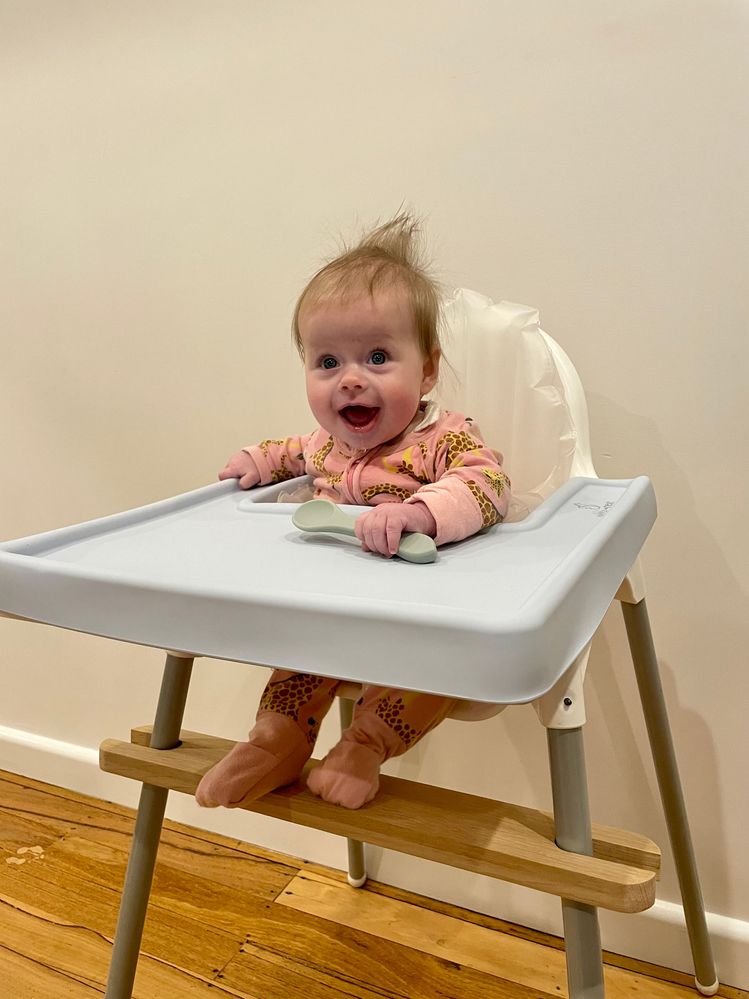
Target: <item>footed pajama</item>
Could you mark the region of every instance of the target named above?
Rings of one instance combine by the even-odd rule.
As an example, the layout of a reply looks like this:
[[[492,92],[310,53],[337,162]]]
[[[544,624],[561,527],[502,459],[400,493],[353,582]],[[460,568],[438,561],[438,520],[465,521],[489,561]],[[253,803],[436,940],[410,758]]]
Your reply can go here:
[[[454,700],[429,694],[403,691],[391,688],[367,687],[356,707],[352,724],[342,735],[341,740],[327,755],[320,766],[310,772],[307,781],[310,791],[328,801],[353,809],[360,807],[374,798],[379,787],[379,769],[385,760],[402,754],[444,719],[454,704]]]
[[[237,743],[227,756],[207,772],[198,785],[196,797],[199,804],[208,807],[237,807],[254,800],[276,788],[293,782],[299,777],[314,748],[321,722],[331,706],[339,681],[275,669],[262,696],[255,724],[246,742]]]

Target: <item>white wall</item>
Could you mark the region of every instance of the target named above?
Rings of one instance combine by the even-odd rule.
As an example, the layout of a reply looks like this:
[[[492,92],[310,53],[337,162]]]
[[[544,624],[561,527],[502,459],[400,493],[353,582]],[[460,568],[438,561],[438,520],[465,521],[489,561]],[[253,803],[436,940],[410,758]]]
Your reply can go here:
[[[309,427],[301,377],[286,331],[296,293],[339,235],[409,203],[428,215],[431,244],[445,282],[540,307],[544,326],[570,353],[588,389],[597,468],[603,477],[652,476],[661,516],[644,553],[650,604],[703,880],[725,982],[749,986],[749,860],[746,853],[747,629],[746,320],[747,6],[726,0],[530,3],[381,0],[377,3],[92,2],[16,4],[0,0],[0,206],[1,454],[0,537],[18,537],[134,506],[207,483],[234,449],[257,438]],[[27,624],[1,621],[0,766],[123,800],[133,800],[126,782],[96,774],[94,751],[100,740],[149,720],[160,674],[160,653]],[[685,935],[670,923],[679,899],[620,621],[613,610],[595,644],[586,735],[595,819],[641,830],[662,842],[666,857],[658,907],[643,916],[603,918],[607,946],[689,969]],[[548,807],[544,734],[526,708],[459,730],[452,721],[391,769],[401,774]],[[375,876],[546,928],[558,926],[555,901],[401,857],[374,855]],[[200,661],[186,720],[193,728],[241,737],[266,673],[232,664]],[[248,815],[203,813],[175,797],[172,814],[301,855],[344,864],[339,842]],[[490,752],[497,768],[476,767]]]

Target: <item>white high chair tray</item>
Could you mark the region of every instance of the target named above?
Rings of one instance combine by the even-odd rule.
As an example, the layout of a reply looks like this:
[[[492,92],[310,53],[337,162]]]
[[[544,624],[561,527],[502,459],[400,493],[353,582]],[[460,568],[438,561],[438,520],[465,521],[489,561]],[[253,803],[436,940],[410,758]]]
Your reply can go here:
[[[297,505],[275,502],[288,483],[243,492],[233,479],[134,510],[0,545],[0,611],[73,630],[155,647],[493,703],[525,703],[548,691],[592,636],[655,521],[655,499],[649,479],[642,477],[631,480],[572,479],[521,522],[504,524],[459,543],[440,548],[436,563],[418,565],[363,552],[357,540],[298,532],[290,520]],[[348,507],[353,515],[365,507]]]

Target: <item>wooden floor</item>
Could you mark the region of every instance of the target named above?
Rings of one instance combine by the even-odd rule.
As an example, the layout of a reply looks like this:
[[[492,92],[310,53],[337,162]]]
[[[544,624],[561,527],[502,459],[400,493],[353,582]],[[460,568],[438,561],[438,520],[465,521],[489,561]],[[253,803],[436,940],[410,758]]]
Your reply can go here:
[[[567,995],[560,940],[504,922],[372,882],[359,890],[350,889],[341,873],[168,821],[162,840],[134,995],[139,999],[545,999]],[[0,995],[5,999],[90,999],[103,993],[134,816],[131,810],[0,771]],[[607,999],[676,999],[696,996],[690,977],[607,954]],[[724,987],[718,995],[738,999],[749,993]]]

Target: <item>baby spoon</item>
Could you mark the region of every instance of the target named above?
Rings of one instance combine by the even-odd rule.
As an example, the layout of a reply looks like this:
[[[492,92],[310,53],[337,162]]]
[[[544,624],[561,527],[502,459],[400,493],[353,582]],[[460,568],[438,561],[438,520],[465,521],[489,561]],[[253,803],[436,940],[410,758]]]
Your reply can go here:
[[[314,499],[299,506],[292,516],[292,523],[302,531],[332,533],[355,536],[354,526],[356,519],[347,515],[336,505],[328,500]],[[403,559],[415,563],[426,563],[436,561],[437,550],[433,539],[423,533],[414,533],[403,534],[396,554]]]

